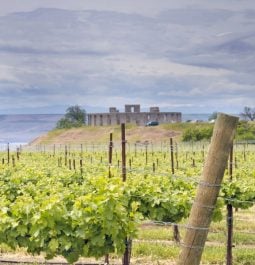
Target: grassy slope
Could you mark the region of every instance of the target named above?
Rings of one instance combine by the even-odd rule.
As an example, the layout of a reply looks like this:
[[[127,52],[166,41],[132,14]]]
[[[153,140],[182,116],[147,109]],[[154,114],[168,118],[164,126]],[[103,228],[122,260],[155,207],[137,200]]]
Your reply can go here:
[[[68,144],[91,143],[104,143],[108,142],[110,133],[114,133],[113,134],[114,141],[119,141],[120,137],[120,126],[109,126],[93,127],[86,126],[79,128],[66,129],[58,130],[53,130],[46,134],[35,139],[31,144],[49,144],[54,143],[59,144],[70,143]],[[139,126],[131,125],[130,124],[126,126],[126,138],[128,142],[133,143],[138,141],[143,142],[147,141],[156,143],[157,142],[162,142],[167,140],[171,137],[175,138],[175,141],[180,141],[182,138],[182,133],[188,129],[192,130],[197,129],[203,134],[205,134],[206,130],[213,127],[213,124],[208,123],[184,123],[162,124],[158,126],[152,127]],[[241,122],[238,127],[236,135],[236,140],[255,140],[255,122]]]
[[[86,127],[67,129],[57,130],[53,130],[46,134],[37,138],[30,143],[33,144],[49,144],[54,143],[58,144],[67,143],[73,144],[77,143],[105,143],[108,141],[110,132],[114,134],[113,135],[114,140],[120,139],[120,126],[113,126],[91,127]],[[141,142],[149,141],[150,142],[161,142],[167,140],[171,137],[175,138],[178,142],[181,138],[181,136],[183,131],[188,128],[200,127],[204,127],[208,126],[208,123],[195,124],[187,123],[177,123],[175,124],[164,124],[157,126],[153,127],[149,127],[130,125],[126,125],[126,138],[128,142],[132,143],[140,141]]]
[[[75,128],[63,130],[54,130],[32,141],[32,144],[46,144],[55,143],[59,144],[64,143],[72,143],[70,144],[79,143],[105,143],[108,141],[110,133],[113,133],[114,140],[120,139],[120,126],[104,126],[102,127],[89,127]],[[180,131],[174,131],[170,129],[167,129],[162,126],[152,127],[147,127],[127,126],[126,131],[126,137],[129,142],[133,142],[140,141],[142,142],[147,141],[161,141],[169,138],[175,136],[180,135]]]

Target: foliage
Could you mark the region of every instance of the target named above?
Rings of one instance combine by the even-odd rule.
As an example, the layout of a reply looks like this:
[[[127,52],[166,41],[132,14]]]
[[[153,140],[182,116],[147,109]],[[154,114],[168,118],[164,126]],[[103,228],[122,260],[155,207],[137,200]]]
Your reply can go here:
[[[208,140],[211,138],[213,130],[213,126],[212,125],[202,126],[198,126],[194,125],[194,126],[187,129],[183,132],[182,140],[185,141],[195,141]]]
[[[237,141],[238,140],[255,140],[255,124],[250,122],[244,121],[240,121],[238,124],[236,136]]]
[[[181,181],[176,181],[163,177],[154,177],[148,178],[142,175],[123,183],[119,175],[108,178],[108,167],[104,167],[100,173],[95,173],[95,169],[100,170],[99,166],[86,167],[86,171],[82,173],[56,166],[54,159],[50,160],[47,155],[35,154],[29,154],[26,161],[24,160],[14,168],[3,166],[0,171],[0,184],[2,188],[0,192],[0,243],[4,243],[13,248],[24,247],[32,254],[46,253],[46,258],[51,258],[57,255],[62,255],[71,263],[76,261],[80,256],[91,257],[101,257],[108,253],[122,254],[125,249],[125,239],[129,237],[135,238],[137,229],[136,223],[141,219],[150,218],[157,220],[177,222],[188,215],[191,203],[192,186]]]
[[[185,142],[192,141],[197,142],[195,141],[208,140],[211,138],[213,130],[213,125],[211,124],[197,125],[199,124],[190,124],[190,126],[183,131],[182,140]],[[255,140],[255,125],[253,122],[243,121],[239,121],[236,133],[236,135],[235,139],[238,140]]]
[[[239,179],[235,179],[228,183],[225,182],[223,186],[221,191],[222,195],[225,199],[225,204],[230,204],[234,207],[237,208],[246,209],[252,207],[254,203],[251,203],[255,200],[254,183],[254,182],[252,178],[250,178],[250,183],[246,180],[247,181],[243,181],[243,179],[237,180]]]
[[[18,247],[24,247],[32,254],[45,253],[47,258],[51,258],[57,255],[62,255],[71,263],[76,261],[80,257],[101,257],[108,253],[123,254],[125,247],[125,241],[127,237],[135,238],[137,233],[137,225],[141,220],[148,219],[161,222],[180,222],[189,215],[196,188],[204,161],[204,154],[194,151],[199,144],[192,144],[192,152],[182,152],[182,148],[178,148],[179,168],[173,177],[168,159],[165,152],[154,150],[148,154],[148,158],[155,161],[158,157],[159,164],[155,173],[152,172],[151,164],[145,165],[144,150],[137,149],[135,157],[130,151],[133,158],[132,167],[124,184],[121,179],[119,168],[111,167],[111,178],[108,177],[109,171],[108,157],[105,152],[77,151],[70,154],[70,158],[87,161],[83,170],[71,170],[64,166],[65,157],[61,149],[54,155],[47,153],[22,153],[20,160],[14,168],[5,164],[0,166],[0,243],[3,242],[14,249]],[[232,203],[235,208],[251,208],[255,199],[255,185],[254,181],[255,171],[241,165],[244,150],[241,145],[241,152],[235,153],[237,163],[231,183],[227,172],[220,192],[221,200],[218,200],[214,214],[214,221],[221,220],[224,204]],[[247,163],[253,163],[253,154],[247,151]],[[196,158],[196,166],[191,166],[191,158]],[[119,157],[116,151],[116,162]],[[208,126],[198,126],[202,129]],[[105,162],[100,158],[105,156]]]
[[[253,108],[245,106],[243,112],[242,111],[241,115],[245,120],[249,120],[254,121],[255,119],[255,108]]]
[[[138,176],[135,178],[131,178],[127,191],[128,195],[127,197],[131,197],[130,203],[136,203],[138,211],[142,214],[143,218],[160,221],[169,222],[179,222],[184,218],[188,216],[192,203],[191,199],[191,195],[194,191],[192,185],[181,180],[175,180],[168,178],[150,175],[146,177],[146,179],[142,176]]]
[[[208,121],[216,120],[217,116],[217,112],[214,112],[209,116]]]
[[[73,106],[71,106],[67,108],[65,116],[58,121],[56,127],[57,129],[70,128],[75,127],[79,127],[83,126],[86,122],[86,111],[79,106],[77,105]]]
[[[110,252],[123,253],[125,248],[125,237],[135,236],[136,212],[134,207],[129,208],[128,200],[126,200],[121,178],[114,178],[110,179],[103,177],[91,178],[87,176],[83,178],[80,174],[65,169],[61,170],[41,160],[43,166],[37,163],[32,166],[21,165],[12,170],[6,169],[2,171],[0,182],[3,187],[0,192],[0,242],[5,243],[14,249],[19,246],[27,248],[28,252],[35,254],[42,252],[46,253],[46,258],[51,258],[57,255],[62,255],[71,263],[75,261],[81,256],[87,256],[100,257]]]

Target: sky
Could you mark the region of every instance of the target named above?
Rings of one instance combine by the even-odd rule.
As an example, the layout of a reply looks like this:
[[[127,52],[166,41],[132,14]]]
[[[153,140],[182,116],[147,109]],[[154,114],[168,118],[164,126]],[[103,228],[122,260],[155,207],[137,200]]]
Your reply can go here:
[[[159,106],[162,111],[180,111],[184,113],[211,113],[215,111],[237,114],[241,112],[245,106],[255,107],[255,74],[255,4],[253,0],[177,0],[71,0],[0,0],[0,114],[20,113],[64,113],[67,107],[78,104],[89,112],[108,111],[108,107],[116,107],[122,112],[125,104],[140,104],[143,111],[152,106]]]

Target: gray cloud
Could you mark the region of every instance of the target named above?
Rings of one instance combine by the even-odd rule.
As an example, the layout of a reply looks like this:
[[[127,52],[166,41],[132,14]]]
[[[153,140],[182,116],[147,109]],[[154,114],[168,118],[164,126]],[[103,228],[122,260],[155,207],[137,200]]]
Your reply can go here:
[[[239,113],[245,105],[254,104],[255,93],[253,87],[254,81],[255,10],[238,7],[236,0],[230,10],[226,4],[205,4],[200,0],[188,7],[188,1],[182,1],[171,8],[161,4],[156,14],[148,16],[148,12],[134,12],[135,2],[131,5],[126,2],[129,12],[120,12],[120,5],[105,12],[104,4],[96,10],[78,11],[55,9],[38,9],[34,11],[17,13],[0,17],[0,99],[3,100],[2,109],[8,108],[8,101],[13,102],[14,108],[30,108],[34,110],[34,106],[49,108],[51,111],[53,106],[79,104],[88,107],[106,108],[115,105],[120,108],[126,103],[140,103],[144,106],[157,105],[165,109],[192,112],[210,112],[215,110]],[[74,3],[81,5],[81,0]]]

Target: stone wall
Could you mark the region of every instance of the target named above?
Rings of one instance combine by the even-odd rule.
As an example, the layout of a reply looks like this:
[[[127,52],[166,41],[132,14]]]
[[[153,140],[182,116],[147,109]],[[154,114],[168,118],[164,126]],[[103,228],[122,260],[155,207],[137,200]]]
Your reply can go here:
[[[118,125],[122,123],[130,123],[142,126],[146,125],[147,122],[152,121],[157,121],[161,124],[162,123],[166,123],[181,122],[182,118],[180,112],[111,112],[107,113],[100,113],[88,114],[88,125],[93,126],[116,125]]]

